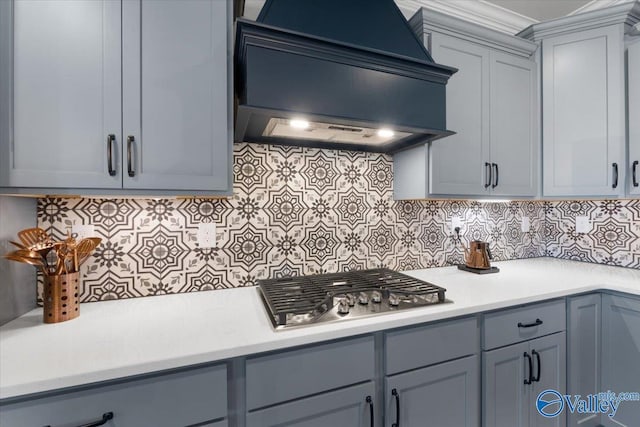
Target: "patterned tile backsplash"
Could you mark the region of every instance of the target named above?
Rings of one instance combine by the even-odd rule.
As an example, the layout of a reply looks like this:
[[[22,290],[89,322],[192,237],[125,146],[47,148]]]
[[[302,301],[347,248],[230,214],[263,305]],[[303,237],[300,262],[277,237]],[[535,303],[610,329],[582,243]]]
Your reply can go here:
[[[462,240],[478,239],[490,241],[494,259],[502,260],[546,255],[640,268],[640,201],[564,202],[521,201],[517,202],[438,201],[432,200],[395,202],[392,197],[393,165],[390,156],[378,154],[237,143],[234,150],[234,196],[228,199],[74,199],[44,198],[39,200],[37,214],[39,225],[58,238],[63,238],[74,224],[93,224],[103,243],[83,268],[82,302],[255,285],[256,279],[386,266],[403,270],[458,264],[463,258],[450,233],[451,218],[457,216],[463,219]],[[198,223],[213,222],[218,227],[216,248],[200,248],[197,242]],[[593,233],[576,235],[573,216],[583,214],[593,218]],[[522,233],[520,224],[523,216],[530,217],[530,232]]]

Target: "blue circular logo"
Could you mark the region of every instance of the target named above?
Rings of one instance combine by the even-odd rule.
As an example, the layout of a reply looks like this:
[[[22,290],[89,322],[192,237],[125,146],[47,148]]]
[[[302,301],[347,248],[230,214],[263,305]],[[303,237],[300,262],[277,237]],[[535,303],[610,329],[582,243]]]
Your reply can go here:
[[[542,392],[538,395],[536,403],[536,407],[538,412],[543,416],[549,418],[556,417],[563,411],[564,407],[564,400],[562,395],[558,391],[549,389]]]

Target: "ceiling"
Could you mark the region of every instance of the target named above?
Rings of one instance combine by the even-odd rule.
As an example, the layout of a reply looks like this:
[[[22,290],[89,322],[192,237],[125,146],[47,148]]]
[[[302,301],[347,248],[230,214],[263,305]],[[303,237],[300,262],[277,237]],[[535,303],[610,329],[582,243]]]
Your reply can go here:
[[[590,0],[489,0],[486,2],[491,3],[538,21],[544,21],[565,16],[590,3]]]
[[[420,7],[426,7],[506,33],[515,34],[532,24],[539,22],[587,11],[603,8],[632,0],[394,0],[408,20]],[[245,0],[244,17],[255,20],[266,0]]]

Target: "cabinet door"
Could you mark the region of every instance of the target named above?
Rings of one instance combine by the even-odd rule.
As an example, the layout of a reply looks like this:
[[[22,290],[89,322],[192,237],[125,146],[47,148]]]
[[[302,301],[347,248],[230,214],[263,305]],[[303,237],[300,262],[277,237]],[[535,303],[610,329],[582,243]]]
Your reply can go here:
[[[400,409],[400,425],[404,427],[423,427],[428,419],[428,424],[441,427],[478,427],[480,423],[480,394],[478,356],[472,356],[392,376],[386,378],[386,426],[392,426],[396,422],[397,412],[396,399],[391,390],[396,390]]]
[[[343,389],[337,391],[329,392],[251,412],[247,414],[246,421],[247,427],[316,427],[339,426],[366,427],[373,426],[374,422],[371,418],[371,405],[376,403],[372,400],[369,404],[367,397],[374,398],[374,382],[369,382],[364,384]]]
[[[483,353],[483,415],[485,427],[523,427],[528,425],[531,406],[530,401],[530,385],[525,384],[524,380],[529,378],[529,370],[528,359],[523,355],[529,352],[529,343],[525,342],[494,350]]]
[[[230,25],[231,19],[229,2],[225,0],[133,0],[123,2],[123,100],[124,160],[123,165],[124,187],[134,189],[190,190],[227,190],[230,186],[231,142],[230,123]]]
[[[555,390],[562,394],[566,394],[566,336],[565,331],[533,340],[529,342],[530,352],[533,358],[534,375],[540,380],[534,382],[532,386],[529,404],[530,410],[530,427],[562,427],[566,426],[566,410],[557,416],[550,418],[545,417],[539,414],[536,409],[536,401],[539,394],[546,390]]]
[[[623,39],[622,26],[610,26],[546,39],[542,41],[543,57],[543,183],[545,196],[602,196],[623,195],[625,184],[625,129]],[[618,178],[616,184],[614,163],[618,167]]]
[[[602,361],[602,391],[611,391],[616,393],[627,392],[640,392],[640,299],[630,298],[608,295],[602,295],[603,314],[602,321],[603,334]],[[628,427],[637,426],[640,419],[640,402],[636,401],[621,402],[613,421],[608,415],[602,416],[602,421],[605,426],[623,426]]]
[[[600,378],[601,372],[601,294],[593,294],[578,297],[570,298],[568,304],[567,345],[567,358],[570,362],[567,366],[567,394],[572,395],[578,395],[585,396],[602,391]],[[600,416],[596,414],[574,414],[568,413],[568,425],[572,427],[595,427],[600,425]]]
[[[628,92],[627,96],[628,102],[628,118],[629,140],[629,160],[631,179],[627,180],[629,183],[629,194],[636,195],[640,195],[640,93],[640,39],[629,46],[627,62],[628,68],[627,72],[628,80]]]
[[[534,196],[537,191],[537,173],[539,142],[538,134],[536,81],[536,62],[498,52],[491,51],[490,77],[491,99],[490,122],[491,135],[490,158],[494,165],[492,190],[492,194],[504,196]]]
[[[485,188],[485,162],[489,162],[489,50],[478,45],[438,34],[432,34],[432,55],[437,62],[459,68],[458,72],[452,76],[447,84],[447,126],[458,133],[442,140],[431,143],[430,154],[430,188],[432,194],[471,195],[489,194],[490,187]]]
[[[13,79],[12,90],[12,113],[3,116],[8,123],[2,127],[2,172],[0,176],[0,186],[16,187],[79,188],[118,188],[122,185],[119,170],[112,177],[108,170],[108,135],[114,135],[112,168],[117,168],[120,153],[116,146],[121,140],[121,6],[119,1],[107,0],[51,1],[16,0],[12,2],[2,2],[2,26],[13,24],[13,44],[6,40],[2,44],[2,58],[13,62],[12,73],[2,78]],[[13,16],[13,22],[5,20],[6,13]]]

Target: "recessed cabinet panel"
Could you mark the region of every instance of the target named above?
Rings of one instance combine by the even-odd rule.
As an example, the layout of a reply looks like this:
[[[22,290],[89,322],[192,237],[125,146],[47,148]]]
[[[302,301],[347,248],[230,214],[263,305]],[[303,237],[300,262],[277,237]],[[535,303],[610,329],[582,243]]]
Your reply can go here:
[[[228,109],[229,102],[227,78],[229,57],[227,32],[228,2],[215,0],[202,1],[198,0],[144,0],[124,2],[123,27],[124,41],[123,61],[125,158],[123,164],[124,188],[215,190],[225,190],[228,186],[230,156]]]
[[[489,113],[489,50],[478,45],[438,34],[432,34],[432,55],[437,62],[458,68],[458,72],[451,77],[447,85],[447,127],[456,131],[456,134],[431,143],[431,194],[447,194],[464,195],[483,194],[487,190],[483,187],[484,177],[483,163],[488,156],[489,129],[486,115]]]
[[[536,171],[538,152],[538,128],[536,108],[537,104],[536,97],[536,62],[497,52],[491,52],[491,109],[490,113],[491,133],[491,160],[493,171],[492,194],[506,196],[535,196],[537,189],[536,180],[538,175]]]
[[[43,1],[17,0],[13,3],[13,136],[8,176],[3,173],[0,186],[27,187],[119,188],[121,184],[120,171],[115,171],[113,176],[108,173],[108,145],[111,144],[112,166],[114,170],[121,154],[117,146],[121,138],[121,3],[114,1],[87,0],[71,1]],[[2,10],[10,11],[11,3],[6,1]],[[115,135],[112,143],[107,142],[109,133]],[[12,58],[3,51],[2,57]]]
[[[624,111],[624,90],[622,33],[620,28],[614,26],[554,37],[543,40],[543,120],[544,196],[588,196],[623,195],[625,186],[624,147],[625,140]]]

